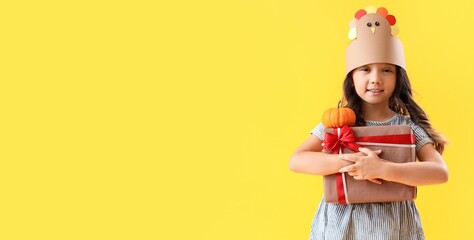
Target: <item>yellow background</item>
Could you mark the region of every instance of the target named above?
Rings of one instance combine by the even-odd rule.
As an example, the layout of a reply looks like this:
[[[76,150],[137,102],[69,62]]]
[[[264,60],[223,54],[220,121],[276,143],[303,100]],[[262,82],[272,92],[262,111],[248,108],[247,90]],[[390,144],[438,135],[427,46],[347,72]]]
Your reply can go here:
[[[384,6],[395,16],[405,48],[409,75],[419,103],[428,114],[434,126],[451,140],[444,155],[450,170],[450,181],[444,185],[420,187],[417,201],[427,239],[471,239],[474,235],[472,177],[473,118],[472,101],[474,86],[472,78],[474,3],[467,1],[313,1],[239,0],[173,1],[12,1],[2,3],[0,18],[0,140],[0,239],[307,239],[312,218],[322,195],[322,177],[293,173],[288,168],[288,161],[292,153],[319,121],[323,109],[335,106],[341,94],[341,86],[344,75],[344,56],[349,22],[356,11],[369,5]]]

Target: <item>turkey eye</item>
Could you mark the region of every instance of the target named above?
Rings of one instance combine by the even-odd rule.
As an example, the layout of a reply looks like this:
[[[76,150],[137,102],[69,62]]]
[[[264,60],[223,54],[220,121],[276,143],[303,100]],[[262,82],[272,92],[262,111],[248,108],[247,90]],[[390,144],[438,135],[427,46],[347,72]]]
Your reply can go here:
[[[379,26],[380,24],[377,20],[375,23],[376,26]]]
[[[371,21],[370,23],[369,21],[367,24],[368,27],[371,27],[372,25]]]

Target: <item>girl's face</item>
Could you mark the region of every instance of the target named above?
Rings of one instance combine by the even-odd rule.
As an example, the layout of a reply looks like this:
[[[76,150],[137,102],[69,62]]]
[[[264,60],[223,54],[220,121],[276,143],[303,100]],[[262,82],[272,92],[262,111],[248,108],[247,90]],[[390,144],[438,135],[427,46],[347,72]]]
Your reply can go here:
[[[354,70],[352,74],[354,86],[357,93],[359,97],[363,99],[365,104],[376,105],[385,105],[388,107],[389,100],[393,93],[396,85],[396,66],[391,64],[379,63],[375,63],[373,64],[369,64],[359,67]]]

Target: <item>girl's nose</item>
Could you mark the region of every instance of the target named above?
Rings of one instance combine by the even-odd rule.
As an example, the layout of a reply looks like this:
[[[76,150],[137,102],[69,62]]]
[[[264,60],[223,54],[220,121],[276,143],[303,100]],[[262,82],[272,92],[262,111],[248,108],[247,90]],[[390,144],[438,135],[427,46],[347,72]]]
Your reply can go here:
[[[375,80],[373,77],[370,81],[371,84],[380,84],[380,82],[377,77]]]
[[[377,73],[373,73],[370,77],[370,83],[373,84],[379,84],[381,83],[380,78],[380,77]]]

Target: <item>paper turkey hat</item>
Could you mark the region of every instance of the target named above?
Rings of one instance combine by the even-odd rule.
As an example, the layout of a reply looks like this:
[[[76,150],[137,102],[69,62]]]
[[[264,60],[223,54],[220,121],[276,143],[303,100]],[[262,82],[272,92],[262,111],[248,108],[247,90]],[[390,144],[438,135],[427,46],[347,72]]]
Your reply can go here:
[[[352,40],[346,50],[346,74],[356,68],[367,64],[376,63],[388,63],[396,65],[406,69],[405,59],[403,46],[400,40],[394,36],[398,34],[398,28],[395,24],[397,19],[392,15],[389,15],[387,10],[383,7],[377,8],[370,6],[364,9],[361,9],[355,13],[355,17],[350,21],[350,30],[348,36]]]

